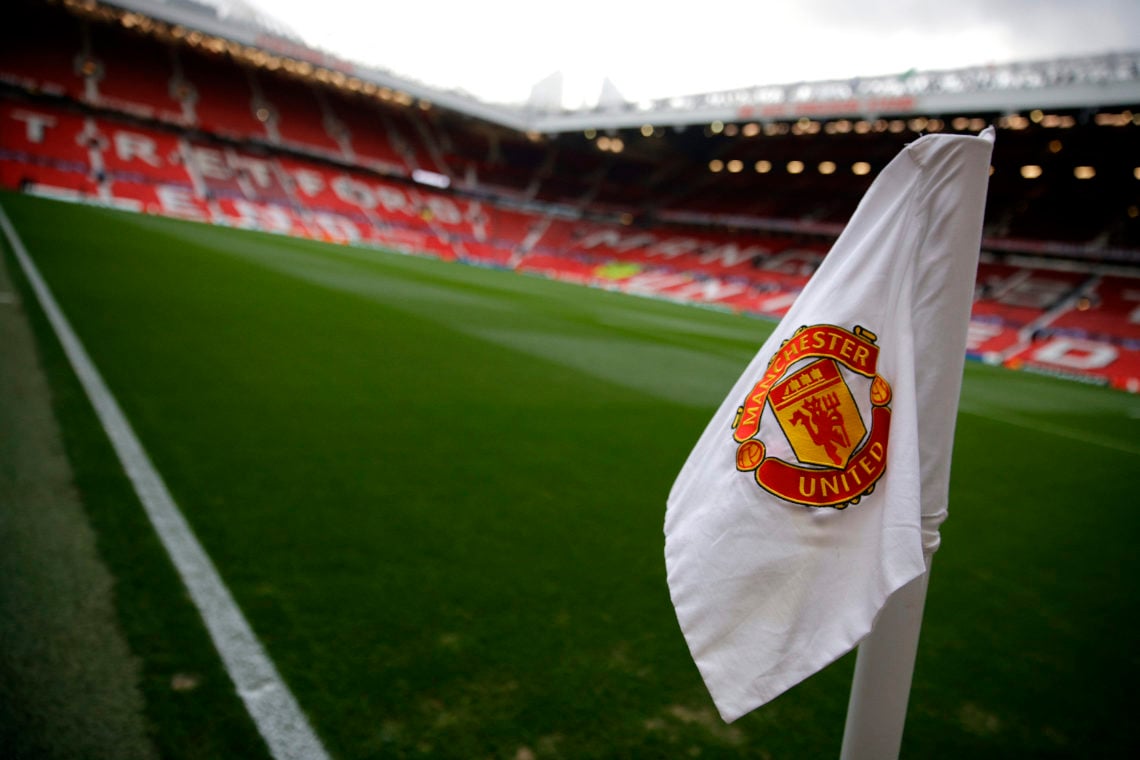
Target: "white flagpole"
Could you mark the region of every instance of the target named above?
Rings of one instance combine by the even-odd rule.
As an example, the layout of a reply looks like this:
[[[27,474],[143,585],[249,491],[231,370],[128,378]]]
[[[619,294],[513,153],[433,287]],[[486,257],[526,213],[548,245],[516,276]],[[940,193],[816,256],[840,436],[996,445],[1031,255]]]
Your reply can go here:
[[[859,645],[841,752],[841,760],[891,760],[899,757],[922,620],[931,559],[928,554],[926,572],[893,594],[881,611],[871,632]]]

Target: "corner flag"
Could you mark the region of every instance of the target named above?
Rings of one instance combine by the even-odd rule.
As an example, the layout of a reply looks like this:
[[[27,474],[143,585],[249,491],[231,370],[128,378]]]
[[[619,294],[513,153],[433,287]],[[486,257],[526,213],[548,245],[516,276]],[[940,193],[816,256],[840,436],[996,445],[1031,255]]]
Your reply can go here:
[[[695,446],[670,492],[665,520],[667,578],[676,614],[694,659],[723,719],[730,722],[759,707],[853,649],[871,630],[880,611],[895,591],[924,575],[946,515],[951,454],[994,133],[991,127],[978,136],[928,135],[907,146],[878,176],[817,272],[732,389]]]

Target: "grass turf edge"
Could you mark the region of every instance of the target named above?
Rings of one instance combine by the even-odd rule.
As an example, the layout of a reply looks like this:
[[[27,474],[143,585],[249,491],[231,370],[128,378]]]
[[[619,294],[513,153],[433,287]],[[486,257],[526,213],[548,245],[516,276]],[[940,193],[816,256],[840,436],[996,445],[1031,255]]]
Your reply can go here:
[[[52,393],[51,403],[61,428],[63,446],[91,526],[95,529],[97,551],[114,578],[113,601],[118,620],[132,653],[142,661],[141,688],[145,702],[147,729],[161,756],[170,758],[269,757],[266,746],[244,708],[194,606],[148,520],[86,396],[6,240],[0,243],[8,262],[13,284],[23,303]],[[82,694],[75,694],[77,706],[82,709]],[[7,206],[11,195],[0,196]]]

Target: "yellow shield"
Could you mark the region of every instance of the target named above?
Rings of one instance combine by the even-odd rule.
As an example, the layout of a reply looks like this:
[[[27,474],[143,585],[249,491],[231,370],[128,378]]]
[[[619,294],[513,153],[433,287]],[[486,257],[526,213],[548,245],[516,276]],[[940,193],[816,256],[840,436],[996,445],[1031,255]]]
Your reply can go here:
[[[798,459],[804,463],[843,469],[866,433],[866,429],[854,399],[835,361],[831,359],[820,359],[790,374],[770,390],[769,401],[782,430],[788,439]]]

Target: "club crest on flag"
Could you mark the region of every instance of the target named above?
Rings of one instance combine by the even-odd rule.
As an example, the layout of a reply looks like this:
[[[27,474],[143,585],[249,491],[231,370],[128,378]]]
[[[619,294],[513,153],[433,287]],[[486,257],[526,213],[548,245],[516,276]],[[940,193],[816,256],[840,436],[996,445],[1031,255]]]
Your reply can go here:
[[[876,335],[858,324],[851,331],[832,325],[801,326],[773,355],[764,373],[738,409],[732,428],[737,448],[736,465],[741,472],[752,472],[758,485],[778,497],[803,506],[845,508],[870,493],[886,469],[891,395],[890,384],[876,372],[879,352]],[[766,441],[781,433],[789,444],[795,463],[769,455]],[[869,430],[854,393],[865,393],[871,405]],[[766,405],[771,409],[775,425],[761,423]],[[841,366],[853,373],[851,383],[844,377]]]

